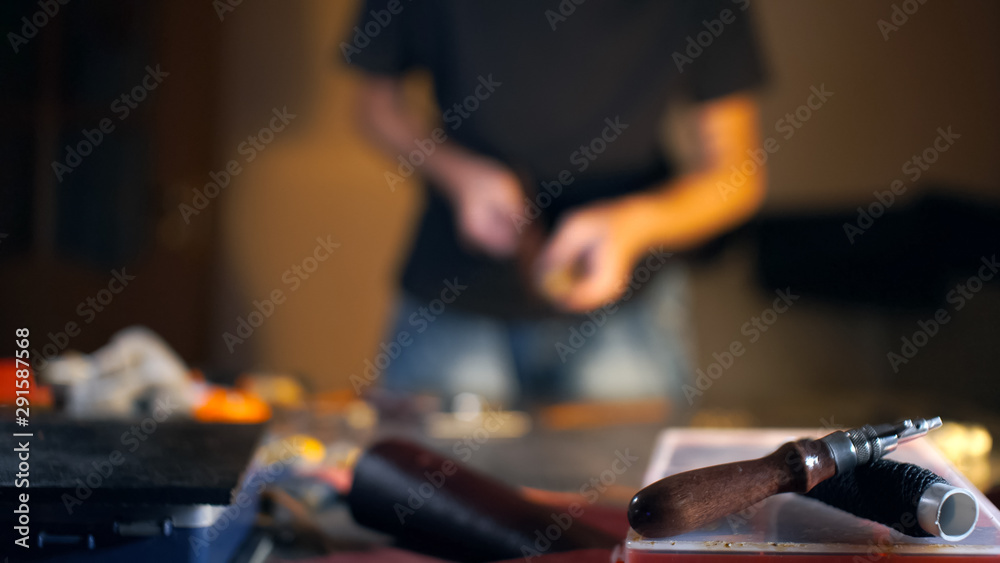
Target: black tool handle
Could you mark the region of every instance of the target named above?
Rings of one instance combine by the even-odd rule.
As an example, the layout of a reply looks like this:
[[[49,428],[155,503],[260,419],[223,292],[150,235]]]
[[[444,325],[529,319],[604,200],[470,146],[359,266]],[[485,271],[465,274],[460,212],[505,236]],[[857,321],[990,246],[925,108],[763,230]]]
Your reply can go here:
[[[578,518],[586,508],[584,501],[574,510],[546,507],[529,502],[511,487],[418,445],[398,440],[387,440],[374,445],[362,455],[356,466],[348,503],[355,520],[362,525],[394,535],[402,546],[439,557],[462,561],[490,561],[541,555],[545,553],[590,548],[610,548],[620,542],[618,538],[580,522]]]
[[[921,527],[917,518],[917,504],[924,492],[934,483],[944,483],[945,480],[931,471],[918,466],[882,459],[854,471],[845,473],[818,485],[805,495],[855,515],[893,528],[907,535],[918,537],[928,537],[932,535]]]

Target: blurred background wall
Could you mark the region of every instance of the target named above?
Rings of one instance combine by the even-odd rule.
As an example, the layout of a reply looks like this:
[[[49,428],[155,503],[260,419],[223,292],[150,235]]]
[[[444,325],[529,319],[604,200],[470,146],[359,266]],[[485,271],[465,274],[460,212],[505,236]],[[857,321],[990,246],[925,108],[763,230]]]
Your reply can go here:
[[[150,32],[156,51],[176,65],[153,108],[184,108],[149,116],[159,127],[157,150],[176,152],[155,167],[158,206],[152,250],[137,255],[131,262],[148,289],[126,294],[128,307],[103,317],[72,345],[90,351],[126,322],[142,322],[156,328],[193,363],[301,371],[319,388],[341,387],[373,356],[385,330],[394,291],[394,272],[403,256],[420,199],[414,185],[389,190],[382,174],[392,165],[359,137],[351,117],[357,77],[345,67],[336,45],[349,33],[360,4],[352,1],[294,0],[271,2],[246,0],[219,13],[211,2],[165,2]],[[752,3],[772,79],[762,98],[764,136],[778,136],[782,148],[770,158],[770,193],[765,215],[851,209],[873,202],[872,190],[885,190],[907,160],[931,145],[940,126],[962,136],[899,201],[917,200],[922,186],[939,185],[958,195],[997,204],[998,117],[1000,46],[995,37],[1000,5],[987,1],[925,2],[885,39],[877,21],[890,21],[899,2],[762,0]],[[695,404],[708,409],[738,409],[756,422],[813,425],[836,413],[838,425],[894,410],[899,397],[912,397],[907,415],[933,415],[944,409],[961,418],[989,418],[1000,395],[996,381],[999,304],[995,289],[988,288],[897,374],[885,358],[926,314],[889,314],[812,302],[793,306]],[[740,327],[774,300],[755,282],[753,245],[738,240],[712,261],[694,267],[695,335],[702,370],[740,334]],[[73,305],[106,283],[105,271],[88,266],[45,266],[29,254],[6,261],[16,286],[1,296],[10,327],[26,319],[38,276],[59,274],[78,281],[62,289],[63,301],[34,323],[49,331],[74,316]],[[202,212],[180,223],[176,205],[184,203],[232,158],[244,164],[229,186]],[[245,342],[229,345],[222,338],[275,289],[283,289],[287,298]],[[775,130],[779,120],[805,102],[814,86],[834,93],[787,141]],[[341,245],[292,291],[282,276],[313,253],[318,236]],[[296,117],[249,163],[240,144],[269,124],[276,109]],[[789,409],[779,412],[767,407],[783,397]],[[194,276],[173,275],[188,267]]]

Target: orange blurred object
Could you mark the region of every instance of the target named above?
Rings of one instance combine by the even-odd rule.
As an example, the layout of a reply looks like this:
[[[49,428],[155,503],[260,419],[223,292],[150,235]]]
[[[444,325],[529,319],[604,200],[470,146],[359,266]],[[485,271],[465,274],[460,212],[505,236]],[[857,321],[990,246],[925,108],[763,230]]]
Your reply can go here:
[[[23,360],[20,366],[15,358],[2,358],[0,362],[0,405],[14,405],[17,397],[16,376],[16,369],[29,369],[28,379],[28,386],[19,390],[29,391],[20,395],[27,397],[31,406],[42,407],[51,407],[52,403],[51,391],[49,387],[39,385],[30,367],[23,367]]]
[[[254,394],[243,390],[206,385],[201,401],[193,408],[193,415],[195,419],[204,422],[256,423],[268,421],[271,416],[271,409],[266,402]]]

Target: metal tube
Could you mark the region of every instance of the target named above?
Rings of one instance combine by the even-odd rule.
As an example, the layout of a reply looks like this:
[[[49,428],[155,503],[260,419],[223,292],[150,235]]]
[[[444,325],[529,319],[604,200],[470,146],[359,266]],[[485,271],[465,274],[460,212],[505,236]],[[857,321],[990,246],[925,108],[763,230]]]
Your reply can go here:
[[[917,519],[922,529],[931,534],[949,541],[959,541],[967,537],[975,528],[979,514],[979,506],[977,500],[968,490],[943,483],[936,483],[927,488],[919,500],[917,507]]]

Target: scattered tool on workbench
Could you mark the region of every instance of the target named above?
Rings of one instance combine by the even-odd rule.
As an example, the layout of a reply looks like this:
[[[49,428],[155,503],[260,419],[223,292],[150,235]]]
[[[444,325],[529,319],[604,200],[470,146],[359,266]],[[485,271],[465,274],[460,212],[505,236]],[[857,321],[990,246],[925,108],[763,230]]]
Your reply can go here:
[[[713,466],[675,474],[655,482],[638,492],[629,504],[628,518],[633,530],[647,537],[661,537],[677,535],[696,529],[717,519],[742,510],[775,494],[786,492],[807,493],[820,483],[835,476],[852,472],[855,468],[869,465],[895,449],[901,443],[921,437],[941,425],[941,418],[905,420],[895,424],[869,425],[846,431],[837,431],[818,439],[802,439],[784,444],[773,453],[762,458]]]
[[[418,445],[390,438],[371,446],[359,459],[355,467],[348,503],[353,517],[359,524],[392,535],[400,546],[434,556],[467,562],[537,557],[543,553],[592,548],[611,549],[621,540],[576,519],[584,512],[580,506],[565,512],[528,501],[516,490],[494,479]]]

